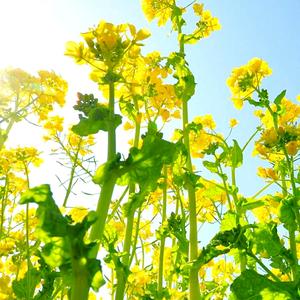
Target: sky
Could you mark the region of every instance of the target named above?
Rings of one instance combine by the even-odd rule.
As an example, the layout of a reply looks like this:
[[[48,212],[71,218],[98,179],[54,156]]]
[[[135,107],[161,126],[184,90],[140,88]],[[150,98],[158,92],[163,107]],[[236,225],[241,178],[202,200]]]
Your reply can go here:
[[[217,122],[217,129],[226,136],[229,130],[228,122],[230,118],[237,118],[240,123],[230,136],[244,144],[253,132],[258,124],[251,107],[246,106],[240,111],[235,109],[230,100],[230,93],[225,81],[233,68],[244,64],[253,57],[259,57],[267,61],[273,70],[273,75],[264,80],[264,87],[268,88],[270,95],[274,97],[286,88],[288,99],[295,101],[296,95],[300,94],[300,0],[254,0],[250,1],[240,0],[204,1],[205,7],[218,17],[222,26],[222,30],[192,46],[187,46],[187,59],[195,76],[197,84],[197,91],[189,103],[190,119],[197,115],[212,114]],[[145,52],[158,50],[165,55],[177,49],[176,40],[169,27],[157,27],[155,22],[149,24],[143,15],[139,0],[0,0],[0,69],[10,66],[19,67],[29,72],[35,72],[41,69],[54,70],[69,82],[69,92],[67,100],[67,108],[64,112],[66,119],[74,120],[76,113],[71,109],[76,100],[76,92],[98,94],[96,85],[88,79],[88,68],[76,65],[69,57],[64,56],[65,44],[69,40],[80,41],[80,33],[98,24],[101,19],[115,23],[127,22],[135,24],[137,28],[149,28],[153,35],[146,42]],[[259,160],[251,155],[252,149],[248,149],[244,158],[245,164],[237,173],[237,181],[240,187],[240,191],[251,197],[265,183],[255,175]],[[35,127],[25,127],[25,131],[18,127],[14,133],[14,144],[38,146],[41,140],[35,138]],[[57,171],[55,164],[47,164],[43,175],[35,180],[39,185],[44,180],[56,182],[51,179]],[[119,135],[118,140],[119,151],[128,148],[126,141]],[[184,0],[177,2],[185,5],[190,2]],[[169,135],[174,127],[170,127],[167,131]]]
[[[287,88],[287,97],[293,101],[300,92],[300,41],[299,37],[300,27],[300,1],[296,0],[279,1],[267,0],[242,1],[238,0],[220,0],[204,1],[205,8],[211,10],[212,14],[218,17],[222,26],[222,30],[214,33],[209,38],[201,40],[197,45],[187,46],[187,59],[198,83],[196,93],[189,103],[191,119],[197,115],[212,114],[218,124],[217,129],[226,135],[229,129],[228,122],[230,118],[237,118],[240,123],[234,130],[231,137],[245,143],[258,124],[251,107],[246,106],[240,111],[235,109],[230,100],[230,92],[226,85],[226,79],[234,67],[244,64],[253,57],[260,57],[267,61],[273,70],[273,76],[264,80],[264,86],[268,88],[272,98]],[[117,24],[127,22],[135,24],[137,28],[149,28],[153,35],[146,41],[144,53],[158,50],[164,55],[177,50],[176,37],[171,33],[170,26],[158,27],[155,22],[148,23],[143,15],[139,0],[26,0],[0,0],[0,69],[9,66],[22,68],[29,72],[35,72],[40,69],[54,70],[69,82],[69,90],[67,108],[63,113],[67,119],[74,120],[77,116],[72,110],[78,91],[85,93],[98,93],[96,85],[88,79],[88,68],[76,65],[69,57],[64,56],[65,44],[68,40],[81,41],[80,33],[98,24],[101,19]],[[264,183],[255,177],[257,160],[251,157],[251,148],[245,154],[252,163],[246,164],[238,173],[242,189],[250,195],[253,189],[249,187],[249,180],[253,181],[254,187]],[[15,132],[18,137],[14,142],[22,144],[30,141],[28,133]],[[195,20],[188,17],[187,21],[191,29]],[[168,125],[167,134],[171,135],[172,125]],[[119,140],[119,148],[123,147],[124,140]],[[190,3],[185,0],[177,2],[184,5]]]
[[[226,135],[229,131],[228,124],[230,118],[237,118],[240,123],[230,136],[244,143],[253,132],[258,124],[254,116],[252,107],[246,106],[240,112],[234,108],[230,100],[230,92],[226,85],[226,79],[230,74],[232,68],[244,64],[253,57],[260,57],[267,61],[273,70],[273,76],[264,80],[264,87],[268,88],[272,98],[287,88],[287,97],[293,101],[300,92],[300,41],[299,37],[300,27],[300,0],[275,1],[271,0],[256,0],[250,1],[234,0],[204,1],[205,7],[218,17],[222,26],[222,30],[214,33],[207,39],[201,40],[197,45],[187,46],[187,59],[195,76],[197,84],[197,91],[189,103],[191,119],[197,115],[212,114],[218,125],[217,129]],[[80,33],[98,24],[101,19],[115,23],[127,22],[135,24],[137,28],[149,28],[153,35],[146,42],[145,52],[157,50],[166,55],[177,48],[175,36],[171,34],[170,26],[158,28],[155,22],[149,24],[143,15],[139,0],[0,0],[0,69],[9,66],[22,68],[29,72],[35,72],[40,69],[54,70],[69,82],[69,90],[67,108],[64,112],[66,118],[72,120],[76,115],[71,108],[75,103],[77,92],[98,94],[96,85],[88,79],[88,68],[76,65],[69,57],[64,56],[65,43],[70,40],[81,41]],[[251,156],[252,148],[245,152],[246,165],[238,172],[238,181],[243,191],[250,196],[257,188],[263,186],[263,181],[256,178],[257,159]],[[15,143],[35,143],[30,132],[17,131]],[[119,148],[125,147],[125,141],[119,138]],[[190,2],[184,0],[177,3],[185,5]],[[167,134],[172,131],[173,127],[169,127]],[[187,22],[195,20],[187,18]]]

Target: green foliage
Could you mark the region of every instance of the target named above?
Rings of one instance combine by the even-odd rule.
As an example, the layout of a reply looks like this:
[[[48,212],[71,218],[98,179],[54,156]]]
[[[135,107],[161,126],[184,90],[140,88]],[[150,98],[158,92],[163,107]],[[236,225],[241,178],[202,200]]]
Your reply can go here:
[[[243,154],[242,150],[239,145],[237,141],[235,140],[233,140],[234,144],[232,148],[231,149],[231,166],[234,168],[236,168],[242,165],[243,161]]]
[[[122,122],[122,117],[117,114],[111,116],[109,108],[106,105],[98,103],[98,99],[94,98],[93,94],[87,95],[83,95],[79,93],[79,99],[77,103],[78,104],[73,107],[77,110],[81,111],[85,115],[79,114],[79,119],[80,119],[79,123],[73,126],[72,129],[73,132],[81,136],[87,136],[91,134],[95,134],[101,131],[108,131],[111,123],[116,129]]]
[[[35,297],[33,297],[35,292],[36,287],[40,282],[41,278],[39,270],[32,268],[30,268],[30,269],[25,275],[23,279],[13,281],[12,287],[17,299],[21,300],[30,299],[38,299]],[[30,284],[28,287],[28,280],[30,280]]]
[[[278,110],[279,112],[280,108],[281,102],[283,98],[284,98],[286,94],[286,90],[284,90],[274,99],[274,103],[275,103]]]
[[[247,240],[244,234],[245,230],[242,226],[238,226],[229,230],[222,231],[216,234],[206,247],[203,248],[200,254],[195,262],[193,262],[193,267],[199,268],[207,263],[213,259],[221,255],[229,252],[230,250],[235,248],[240,249],[245,249],[247,246]]]
[[[172,66],[175,71],[175,72],[173,76],[176,80],[177,78],[177,83],[174,85],[176,94],[178,98],[184,101],[187,101],[194,95],[195,91],[195,87],[196,85],[194,77],[188,66],[183,54],[175,52],[174,52],[169,56],[167,66]]]
[[[156,188],[158,179],[160,178],[163,166],[170,164],[175,160],[178,152],[178,145],[162,139],[162,134],[150,129],[143,137],[143,144],[141,149],[133,147],[130,150],[128,158],[124,161],[120,160],[120,155],[117,155],[115,159],[107,162],[99,167],[96,171],[93,181],[98,184],[102,185],[107,179],[114,175],[119,177],[117,183],[123,185],[134,183],[138,184],[140,190],[137,194],[131,195],[131,200],[125,205],[127,206],[126,210],[131,209],[134,207],[138,207],[144,200],[145,196]]]
[[[279,209],[279,217],[280,221],[284,224],[284,226],[287,230],[292,231],[297,229],[296,218],[293,205],[293,196],[289,196],[287,197],[281,201]]]
[[[81,223],[77,223],[73,224],[72,219],[68,216],[63,216],[54,201],[49,185],[44,184],[40,186],[30,189],[23,194],[20,201],[21,204],[32,203],[38,204],[36,215],[39,221],[37,228],[37,235],[40,240],[45,243],[41,254],[46,263],[53,267],[61,267],[62,271],[68,275],[72,274],[77,277],[78,268],[87,274],[90,284],[94,290],[98,290],[104,282],[102,277],[100,261],[94,258],[90,258],[90,252],[96,243],[85,244],[84,239],[85,235],[89,228],[96,220],[96,215],[93,211],[88,214]]]
[[[230,288],[232,292],[232,294],[230,299],[235,300],[276,300],[295,300],[300,299],[294,289],[292,284],[287,282],[286,283],[280,282],[275,282],[268,279],[264,276],[257,273],[253,270],[246,270],[237,278],[234,281]]]

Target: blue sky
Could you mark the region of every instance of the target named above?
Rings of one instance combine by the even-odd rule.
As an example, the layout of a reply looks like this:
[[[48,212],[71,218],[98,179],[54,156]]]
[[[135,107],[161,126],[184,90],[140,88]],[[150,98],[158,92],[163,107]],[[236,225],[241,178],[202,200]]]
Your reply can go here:
[[[232,0],[215,1],[204,1],[205,7],[218,17],[222,26],[222,30],[214,33],[208,38],[195,45],[187,47],[187,58],[195,75],[197,83],[197,91],[190,103],[190,119],[195,116],[210,113],[214,116],[220,131],[227,135],[229,118],[237,118],[241,124],[233,131],[232,138],[237,138],[243,144],[256,128],[257,122],[253,114],[253,109],[247,106],[241,111],[237,111],[230,102],[230,94],[225,82],[233,67],[244,64],[253,57],[260,57],[267,61],[273,70],[273,76],[264,80],[264,86],[268,88],[271,96],[276,96],[281,90],[287,89],[287,97],[295,102],[296,95],[300,94],[300,1],[296,0],[277,1],[271,0],[256,0],[252,1]],[[148,23],[143,14],[138,0],[14,0],[8,1],[0,0],[0,34],[1,38],[0,57],[0,68],[10,65],[30,71],[41,69],[53,69],[63,76],[69,83],[70,89],[68,108],[74,105],[76,91],[97,93],[96,85],[88,80],[88,69],[75,65],[71,59],[63,55],[66,40],[80,40],[80,33],[95,25],[102,19],[116,23],[131,22],[139,28],[148,27],[153,35],[146,43],[145,51],[160,50],[164,55],[176,49],[176,40],[168,27],[157,27],[156,23]],[[244,154],[248,156],[246,165],[239,173],[242,190],[249,194],[264,183],[255,177],[257,160],[252,161],[251,150]],[[185,5],[189,1],[177,1]],[[249,180],[253,181],[253,185],[249,187]],[[75,115],[70,109],[67,114]]]

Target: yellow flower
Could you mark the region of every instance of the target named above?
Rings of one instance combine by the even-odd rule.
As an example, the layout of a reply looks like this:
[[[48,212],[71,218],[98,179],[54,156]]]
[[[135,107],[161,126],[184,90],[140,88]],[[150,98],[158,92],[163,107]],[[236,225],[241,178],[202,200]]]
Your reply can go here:
[[[231,75],[227,80],[227,84],[231,91],[232,95],[232,99],[236,108],[240,109],[243,105],[243,100],[248,97],[251,97],[256,88],[259,86],[263,78],[272,74],[272,70],[271,69],[266,62],[259,58],[252,58],[246,65],[233,69]]]
[[[298,150],[298,142],[296,141],[291,141],[286,144],[286,149],[288,153],[288,154],[293,156],[297,154]]]
[[[271,168],[268,168],[258,167],[258,169],[257,173],[259,177],[266,178],[270,178],[274,180],[278,180],[279,177],[278,176],[275,170]]]
[[[125,122],[123,126],[124,130],[130,130],[135,128],[133,124],[127,121],[128,122]]]
[[[233,118],[229,120],[231,121],[229,123],[231,128],[235,127],[239,122],[237,122],[239,121]]]
[[[137,41],[139,41],[143,40],[147,38],[151,35],[150,31],[146,29],[142,29],[138,31],[135,38],[136,38]]]
[[[72,219],[75,223],[79,223],[83,221],[83,219],[87,216],[88,212],[87,208],[81,207],[75,207],[71,209],[68,214],[70,215]]]
[[[145,289],[147,284],[151,282],[151,274],[150,272],[140,268],[140,267],[136,265],[131,268],[131,273],[128,277],[128,294],[132,296],[143,296],[145,293]]]
[[[230,282],[233,278],[234,277],[234,273],[237,273],[238,271],[237,267],[231,262],[227,262],[223,259],[216,262],[215,263],[212,267],[212,276],[215,282],[220,283],[224,283],[224,281]]]
[[[45,140],[49,140],[54,137],[55,138],[58,133],[63,131],[63,124],[64,118],[56,115],[48,118],[43,125],[44,128],[48,131],[48,135],[45,135],[44,138]]]
[[[204,4],[194,3],[193,5],[193,9],[196,15],[201,16],[202,16]]]
[[[142,0],[142,9],[148,21],[151,21],[156,18],[158,19],[158,25],[160,26],[165,25],[168,20],[169,20],[171,16],[174,3],[174,0]]]
[[[211,114],[207,114],[207,115],[195,117],[193,121],[197,124],[202,124],[203,127],[208,128],[212,130],[214,130],[216,128],[216,124],[214,120],[213,121],[213,116]]]

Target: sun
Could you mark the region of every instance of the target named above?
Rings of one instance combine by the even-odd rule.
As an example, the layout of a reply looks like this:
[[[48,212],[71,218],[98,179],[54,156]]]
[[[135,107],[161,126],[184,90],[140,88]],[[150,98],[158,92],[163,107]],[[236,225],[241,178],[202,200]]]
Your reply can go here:
[[[47,36],[49,38],[51,31],[51,25],[54,22],[50,1],[46,0],[29,0],[25,1],[21,0],[11,0],[7,1],[0,1],[0,37],[1,41],[0,56],[0,68],[2,69],[9,66],[22,68],[28,71],[36,71],[41,63],[48,57],[51,59],[51,54],[54,51],[53,44],[47,42]],[[46,59],[48,64],[49,60],[50,59]]]

